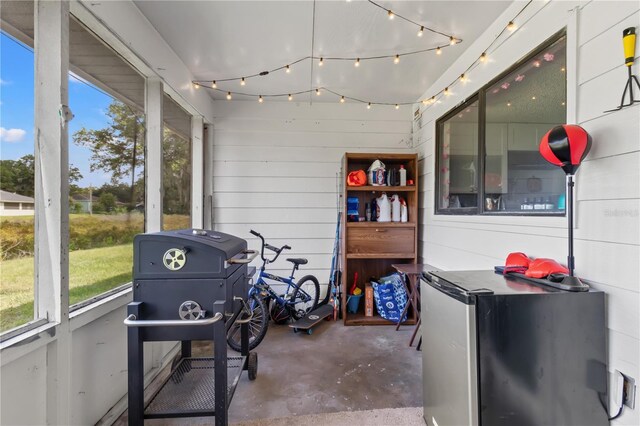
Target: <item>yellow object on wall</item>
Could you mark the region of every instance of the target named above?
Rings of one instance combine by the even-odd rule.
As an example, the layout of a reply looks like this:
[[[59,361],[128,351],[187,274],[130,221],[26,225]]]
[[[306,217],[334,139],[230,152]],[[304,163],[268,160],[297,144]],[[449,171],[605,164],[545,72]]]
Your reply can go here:
[[[629,27],[623,31],[623,44],[625,59],[625,66],[631,67],[634,62],[635,54],[635,48],[636,40],[635,27]]]

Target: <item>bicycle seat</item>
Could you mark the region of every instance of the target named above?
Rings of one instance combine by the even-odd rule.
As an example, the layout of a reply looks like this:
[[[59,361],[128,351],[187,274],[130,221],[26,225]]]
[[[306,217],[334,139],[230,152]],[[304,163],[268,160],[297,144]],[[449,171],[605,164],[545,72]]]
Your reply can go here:
[[[308,260],[303,258],[287,258],[286,260],[296,265],[304,265],[308,263]]]

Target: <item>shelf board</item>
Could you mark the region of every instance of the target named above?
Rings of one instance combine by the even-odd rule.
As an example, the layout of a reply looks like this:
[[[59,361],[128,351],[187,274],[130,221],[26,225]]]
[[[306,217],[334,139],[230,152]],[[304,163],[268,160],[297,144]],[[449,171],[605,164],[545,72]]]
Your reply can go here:
[[[384,319],[378,315],[373,316],[369,317],[365,316],[363,312],[359,312],[355,314],[349,313],[348,312],[345,321],[345,325],[390,325],[394,326],[398,324],[397,323]],[[401,325],[415,325],[416,321],[410,317]]]
[[[413,192],[417,189],[415,185],[407,186],[377,186],[368,185],[364,186],[345,186],[347,191],[358,191],[381,192]]]
[[[347,259],[412,259],[416,257],[414,253],[351,253],[346,255]]]
[[[353,227],[354,228],[386,228],[401,227],[416,228],[416,222],[347,222],[346,225],[349,228]]]

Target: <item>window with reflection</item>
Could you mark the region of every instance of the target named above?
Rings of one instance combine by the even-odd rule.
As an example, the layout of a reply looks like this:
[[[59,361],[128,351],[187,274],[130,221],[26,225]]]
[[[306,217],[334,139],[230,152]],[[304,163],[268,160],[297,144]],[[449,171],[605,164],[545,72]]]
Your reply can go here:
[[[484,211],[531,212],[564,212],[565,176],[561,170],[545,161],[539,153],[538,148],[541,138],[552,128],[566,122],[566,42],[564,37],[527,59],[522,65],[486,89],[485,129]]]
[[[562,35],[545,44],[505,73],[483,88],[472,98],[437,121],[437,147],[436,214],[503,214],[562,215],[565,211],[565,175],[560,169],[547,163],[539,153],[538,148],[541,139],[551,128],[566,122],[566,36]]]

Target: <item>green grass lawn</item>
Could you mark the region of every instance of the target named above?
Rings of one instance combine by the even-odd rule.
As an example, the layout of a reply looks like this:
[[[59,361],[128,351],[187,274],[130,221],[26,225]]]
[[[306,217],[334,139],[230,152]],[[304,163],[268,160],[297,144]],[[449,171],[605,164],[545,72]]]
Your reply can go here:
[[[110,247],[74,251],[70,253],[70,304],[78,303],[125,283],[131,281],[132,259],[132,243]],[[30,257],[10,260],[1,262],[0,281],[0,331],[4,331],[27,322],[33,319],[34,259]]]

